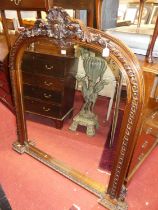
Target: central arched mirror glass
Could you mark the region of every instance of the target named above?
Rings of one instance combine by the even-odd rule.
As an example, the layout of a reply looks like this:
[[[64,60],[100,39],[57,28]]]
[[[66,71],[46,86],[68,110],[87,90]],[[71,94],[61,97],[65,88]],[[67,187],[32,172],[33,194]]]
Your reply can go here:
[[[104,189],[108,185],[114,157],[114,151],[116,143],[118,139],[123,114],[126,103],[126,83],[123,78],[123,74],[119,71],[119,67],[111,57],[103,58],[101,54],[96,51],[81,45],[75,45],[62,48],[54,41],[48,38],[43,41],[34,42],[29,45],[23,56],[21,65],[23,93],[23,99],[27,124],[28,134],[29,140],[34,141],[38,148],[45,152],[53,157],[55,161],[62,163],[71,173],[71,169],[74,169],[99,183],[103,184]],[[87,130],[90,122],[94,122],[93,132],[88,133]],[[80,113],[78,124],[75,129],[71,127],[76,123],[75,119]],[[81,178],[78,173],[78,178]]]

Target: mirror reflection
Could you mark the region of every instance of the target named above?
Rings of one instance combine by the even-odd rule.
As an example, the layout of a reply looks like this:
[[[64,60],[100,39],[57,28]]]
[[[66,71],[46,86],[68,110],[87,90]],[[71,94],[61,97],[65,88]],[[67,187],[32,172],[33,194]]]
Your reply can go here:
[[[76,45],[71,47],[61,49],[57,44],[48,39],[44,41],[39,41],[31,44],[27,49],[24,54],[21,65],[23,82],[23,96],[28,132],[29,140],[34,141],[40,149],[51,155],[55,160],[59,160],[67,166],[72,168],[101,183],[106,187],[110,177],[114,155],[114,150],[119,134],[123,114],[126,103],[126,83],[115,62],[111,57],[103,58],[101,54],[91,49]],[[76,122],[78,123],[75,129],[72,128]],[[89,130],[92,123],[94,125]]]
[[[139,0],[131,0],[127,1],[121,0],[119,2],[119,6],[118,10],[116,27],[114,28],[109,29],[108,32],[121,40],[137,55],[144,56],[148,55],[148,52],[150,52],[151,44],[151,38],[153,35],[156,24],[156,21],[158,13],[158,2],[157,0],[153,0],[149,1],[143,0],[137,1]],[[158,57],[158,40],[157,42],[155,38],[154,45],[152,52],[152,57]]]
[[[130,25],[137,25],[138,23],[138,18],[139,14],[140,4],[141,3],[143,7],[141,19],[141,23],[142,27],[144,25],[154,24],[156,23],[156,19],[158,8],[158,2],[153,0],[149,1],[143,0],[127,0],[129,1],[124,0],[120,0],[119,2],[118,15],[117,22],[119,27],[119,24]]]

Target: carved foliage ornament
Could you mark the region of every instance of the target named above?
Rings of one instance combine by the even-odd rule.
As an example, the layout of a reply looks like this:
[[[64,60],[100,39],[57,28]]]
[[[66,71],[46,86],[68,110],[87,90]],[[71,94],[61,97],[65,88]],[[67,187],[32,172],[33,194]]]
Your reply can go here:
[[[62,39],[71,38],[72,40],[73,36],[75,38],[83,39],[84,34],[83,29],[84,25],[81,24],[79,20],[75,20],[70,17],[65,10],[59,7],[54,7],[54,8],[48,11],[47,20],[47,21],[41,20],[43,19],[38,19],[35,23],[33,29],[26,29],[22,32],[28,37],[40,36],[46,36],[61,40]]]
[[[15,5],[19,5],[21,1],[22,0],[11,0],[9,1],[14,2]]]
[[[39,20],[36,21],[34,27],[31,29],[26,29],[20,34],[11,50],[10,57],[10,68],[12,71],[15,70],[15,57],[19,47],[24,43],[26,39],[33,37],[47,36],[52,38],[56,41],[62,46],[67,44],[69,41],[69,44],[74,44],[77,40],[80,42],[90,43],[98,45],[103,48],[107,47],[110,49],[110,53],[114,55],[120,62],[123,66],[128,76],[131,86],[131,100],[132,100],[128,118],[124,135],[123,139],[123,143],[121,149],[119,158],[115,172],[114,179],[112,187],[109,192],[110,196],[113,198],[115,197],[118,184],[125,157],[127,150],[129,140],[132,130],[132,128],[136,120],[136,113],[138,113],[139,98],[140,84],[139,86],[138,76],[133,68],[129,63],[124,54],[120,52],[119,47],[115,43],[111,42],[106,38],[105,38],[100,34],[94,33],[87,29],[80,21],[71,19],[68,14],[61,8],[54,7],[53,9],[49,10],[47,17],[47,21]]]

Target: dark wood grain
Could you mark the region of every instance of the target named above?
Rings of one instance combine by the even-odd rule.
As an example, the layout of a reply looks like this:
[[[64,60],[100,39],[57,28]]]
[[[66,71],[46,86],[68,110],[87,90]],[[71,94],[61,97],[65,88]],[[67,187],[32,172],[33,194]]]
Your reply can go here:
[[[68,70],[67,66],[69,66],[69,69],[71,69],[71,67],[74,63],[74,58],[70,58],[66,56],[64,57],[60,56],[62,55],[60,53],[59,56],[52,56],[48,54],[44,54],[28,52],[26,53],[25,54],[22,63],[22,70],[29,73],[30,72],[33,74],[37,74],[35,73],[42,74],[57,77],[63,78],[70,73],[70,70]],[[73,74],[73,71],[72,72]]]
[[[44,100],[50,102],[55,101],[53,102],[60,103],[62,102],[62,91],[59,90],[57,91],[50,90],[41,88],[37,86],[25,84],[23,86],[24,95],[28,97]]]

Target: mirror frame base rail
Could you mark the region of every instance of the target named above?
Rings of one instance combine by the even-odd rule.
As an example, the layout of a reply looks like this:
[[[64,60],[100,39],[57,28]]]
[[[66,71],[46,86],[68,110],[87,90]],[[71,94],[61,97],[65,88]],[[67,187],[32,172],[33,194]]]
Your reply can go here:
[[[103,206],[109,209],[110,210],[127,210],[128,208],[127,203],[124,201],[115,200],[111,199],[109,195],[106,192],[107,190],[104,185],[96,181],[76,170],[70,167],[64,163],[59,160],[58,160],[41,150],[36,147],[35,148],[35,143],[32,141],[25,141],[23,146],[17,141],[13,143],[13,149],[17,152],[21,154],[25,153],[29,155],[35,159],[39,161],[53,170],[54,170],[65,177],[82,187],[98,197],[99,197],[99,199],[98,203]]]

